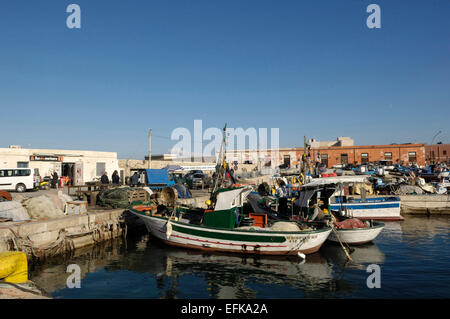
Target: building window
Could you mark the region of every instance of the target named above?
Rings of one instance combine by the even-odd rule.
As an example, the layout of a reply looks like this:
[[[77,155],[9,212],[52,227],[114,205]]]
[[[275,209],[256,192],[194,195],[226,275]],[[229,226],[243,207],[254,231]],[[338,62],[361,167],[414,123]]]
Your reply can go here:
[[[327,168],[328,166],[328,154],[321,154],[321,164],[324,164]]]
[[[17,167],[20,168],[28,168],[28,162],[17,162]]]
[[[348,154],[341,154],[341,164],[346,165],[348,164]]]
[[[361,156],[361,162],[362,164],[367,163],[369,162],[369,158],[368,153],[362,153]]]
[[[410,152],[408,153],[409,163],[416,163],[416,152]]]
[[[387,152],[384,154],[385,160],[387,165],[392,165],[392,154],[391,152]]]
[[[443,150],[443,155],[447,155],[447,151],[445,150]]]
[[[105,162],[97,162],[96,165],[96,176],[102,176],[104,174],[105,170]]]

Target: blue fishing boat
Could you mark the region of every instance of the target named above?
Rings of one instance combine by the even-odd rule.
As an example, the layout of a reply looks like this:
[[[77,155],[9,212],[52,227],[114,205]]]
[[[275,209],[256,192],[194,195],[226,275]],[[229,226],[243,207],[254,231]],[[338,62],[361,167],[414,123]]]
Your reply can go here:
[[[367,176],[348,176],[320,178],[301,186],[306,191],[304,196],[308,196],[308,194],[314,194],[314,189],[321,188],[327,188],[333,192],[329,197],[329,208],[334,211],[340,211],[346,216],[362,219],[366,219],[392,221],[396,221],[405,219],[400,214],[401,199],[398,197],[389,196],[385,197],[369,197],[361,196],[361,198],[356,198],[345,193],[344,186],[359,184],[363,184],[368,183]]]

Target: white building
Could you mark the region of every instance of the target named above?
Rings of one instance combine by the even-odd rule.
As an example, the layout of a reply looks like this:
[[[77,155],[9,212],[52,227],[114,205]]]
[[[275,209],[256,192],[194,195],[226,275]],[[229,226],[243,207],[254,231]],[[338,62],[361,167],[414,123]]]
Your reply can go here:
[[[27,149],[16,146],[11,146],[8,148],[0,148],[0,168],[10,168],[21,167],[38,168],[41,177],[50,176],[55,170],[59,176],[64,176],[68,177],[73,181],[71,185],[82,185],[87,182],[92,181],[96,178],[100,178],[102,174],[106,171],[110,180],[112,173],[116,170],[123,175],[119,168],[117,156],[117,152],[105,152],[91,151],[69,150],[41,149]]]
[[[308,142],[308,146],[309,144],[312,148],[316,148],[337,147],[354,146],[354,141],[352,138],[348,137],[337,137],[337,141],[318,141],[313,138],[309,139]]]

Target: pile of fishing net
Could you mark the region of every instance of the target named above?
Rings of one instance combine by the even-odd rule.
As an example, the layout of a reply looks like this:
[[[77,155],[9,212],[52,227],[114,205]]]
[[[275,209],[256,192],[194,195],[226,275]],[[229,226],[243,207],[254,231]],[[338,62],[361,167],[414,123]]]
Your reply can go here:
[[[16,201],[4,201],[0,202],[0,218],[3,218],[7,220],[17,221],[21,221],[30,220],[30,216],[29,215],[20,202]]]
[[[145,190],[148,194],[148,191],[143,188],[129,187],[117,187],[119,188],[107,189],[100,191],[97,197],[97,204],[101,206],[107,207],[118,208],[128,208],[130,204],[134,192]]]
[[[368,227],[368,225],[362,221],[356,218],[350,218],[352,219],[347,219],[343,221],[339,222],[335,222],[335,228],[338,229],[349,229],[360,228],[364,228]]]
[[[301,230],[297,223],[293,222],[287,222],[277,221],[279,222],[275,222],[270,228],[270,230],[275,231],[299,231]]]
[[[26,199],[22,201],[22,205],[27,211],[31,219],[48,219],[64,217],[65,207],[68,201],[72,201],[71,197],[65,194],[64,195],[61,191],[56,194],[47,194],[39,196]]]

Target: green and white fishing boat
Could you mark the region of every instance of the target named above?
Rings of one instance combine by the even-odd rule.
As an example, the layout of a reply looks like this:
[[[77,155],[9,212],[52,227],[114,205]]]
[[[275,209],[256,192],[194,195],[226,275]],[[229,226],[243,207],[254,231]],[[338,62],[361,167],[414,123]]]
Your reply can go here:
[[[273,223],[268,223],[265,228],[250,226],[239,227],[239,221],[243,220],[239,215],[242,202],[252,189],[246,186],[218,190],[216,207],[212,210],[188,208],[189,207],[177,207],[162,214],[158,212],[155,206],[150,206],[140,203],[134,203],[129,210],[142,219],[148,230],[152,235],[170,245],[203,250],[268,255],[296,255],[300,253],[307,254],[317,252],[333,230],[324,224],[312,224],[308,227],[302,226],[294,222],[277,221]]]
[[[297,255],[313,253],[319,250],[328,237],[332,229],[325,223],[300,224],[296,222],[284,221],[267,221],[258,226],[241,226],[244,219],[243,212],[243,206],[247,196],[254,189],[244,184],[236,184],[234,178],[230,177],[225,158],[225,127],[224,136],[213,187],[207,209],[175,205],[171,207],[163,207],[139,202],[131,204],[130,211],[143,220],[149,232],[155,237],[170,245],[202,250],[251,254],[272,255]]]

